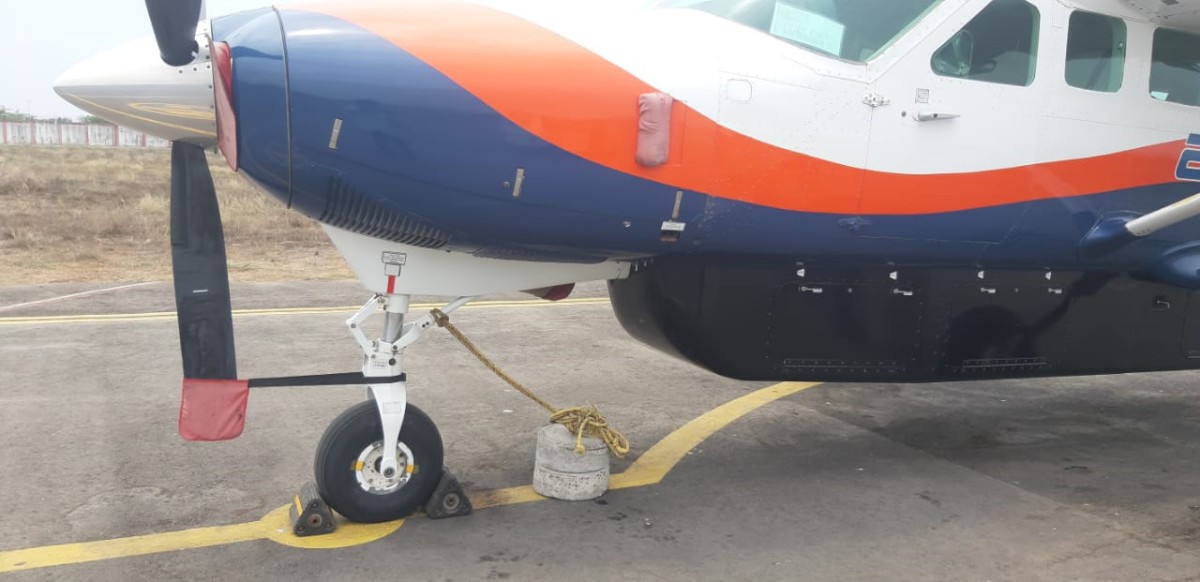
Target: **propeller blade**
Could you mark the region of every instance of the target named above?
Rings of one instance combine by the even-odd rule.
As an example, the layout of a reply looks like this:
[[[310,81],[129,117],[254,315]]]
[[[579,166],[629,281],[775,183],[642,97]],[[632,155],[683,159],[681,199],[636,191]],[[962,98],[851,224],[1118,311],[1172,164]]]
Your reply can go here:
[[[170,66],[183,66],[192,62],[199,49],[195,39],[198,23],[203,13],[203,0],[145,0],[147,9],[162,60]]]
[[[171,197],[171,217],[170,228],[174,284],[184,375],[188,379],[233,379],[237,377],[228,274],[222,224],[215,190],[204,149],[190,144],[174,142],[172,147]]]

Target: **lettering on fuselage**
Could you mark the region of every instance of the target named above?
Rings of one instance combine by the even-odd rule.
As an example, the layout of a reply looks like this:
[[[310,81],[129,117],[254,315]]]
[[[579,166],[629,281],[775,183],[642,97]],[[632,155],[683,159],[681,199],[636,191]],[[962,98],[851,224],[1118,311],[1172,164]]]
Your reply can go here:
[[[1177,166],[1175,176],[1179,180],[1200,182],[1200,134],[1190,134]]]

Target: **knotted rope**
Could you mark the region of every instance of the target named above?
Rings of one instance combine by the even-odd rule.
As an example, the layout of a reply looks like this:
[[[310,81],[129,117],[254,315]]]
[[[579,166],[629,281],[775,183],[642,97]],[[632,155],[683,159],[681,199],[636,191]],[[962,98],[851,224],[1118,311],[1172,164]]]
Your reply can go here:
[[[560,409],[556,408],[540,397],[503,371],[454,325],[446,314],[437,309],[432,309],[431,315],[438,326],[444,328],[454,337],[473,355],[491,371],[516,390],[541,406],[551,413],[550,422],[564,425],[576,438],[575,453],[584,454],[583,438],[587,436],[600,439],[617,458],[623,458],[631,449],[626,437],[616,429],[610,426],[606,418],[593,405]]]

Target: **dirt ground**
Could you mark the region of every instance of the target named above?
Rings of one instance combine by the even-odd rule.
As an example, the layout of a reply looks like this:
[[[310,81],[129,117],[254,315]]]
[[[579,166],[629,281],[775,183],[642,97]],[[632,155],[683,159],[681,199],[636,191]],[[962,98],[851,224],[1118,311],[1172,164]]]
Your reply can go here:
[[[0,146],[0,286],[64,282],[128,282],[170,279],[169,214],[170,151],[162,149]],[[310,280],[345,279],[352,275],[316,222],[290,210],[231,171],[218,155],[210,155],[210,166],[221,203],[231,277],[233,281]]]

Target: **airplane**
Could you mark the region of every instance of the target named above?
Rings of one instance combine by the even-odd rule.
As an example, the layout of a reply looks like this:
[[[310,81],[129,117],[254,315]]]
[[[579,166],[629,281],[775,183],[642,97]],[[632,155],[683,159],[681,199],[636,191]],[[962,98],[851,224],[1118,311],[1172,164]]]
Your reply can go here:
[[[185,438],[218,441],[241,433],[248,387],[276,383],[365,383],[374,397],[338,416],[318,444],[314,475],[322,498],[350,520],[372,522],[408,516],[429,496],[442,470],[442,444],[436,425],[406,398],[405,350],[436,324],[431,316],[408,313],[412,294],[452,297],[447,313],[482,295],[526,289],[548,299],[562,298],[578,282],[607,280],[614,313],[632,337],[718,374],[745,380],[920,382],[1103,374],[1200,368],[1200,223],[1200,125],[1200,6],[1160,0],[651,0],[644,4],[526,1],[410,0],[265,8],[207,20],[200,0],[145,0],[155,35],[81,62],[55,82],[59,95],[92,114],[172,140],[171,239],[184,376],[180,429]],[[318,221],[372,296],[346,324],[364,353],[361,374],[238,381],[221,221],[204,151],[215,146],[231,168],[289,207]],[[371,339],[360,324],[377,311],[384,315],[383,334]]]

